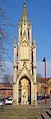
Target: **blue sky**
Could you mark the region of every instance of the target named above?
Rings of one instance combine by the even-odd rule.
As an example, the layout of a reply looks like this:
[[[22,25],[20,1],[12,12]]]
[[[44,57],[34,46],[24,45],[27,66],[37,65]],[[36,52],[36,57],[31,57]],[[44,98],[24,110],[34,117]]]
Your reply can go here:
[[[34,40],[34,36],[36,36],[37,50],[37,73],[39,73],[43,76],[44,75],[43,72],[43,64],[42,60],[44,56],[46,57],[47,65],[47,77],[51,77],[51,0],[26,0],[27,9],[28,19],[31,20],[32,24],[32,40]],[[10,56],[12,56],[12,61],[13,59],[13,40],[15,35],[17,39],[18,42],[18,22],[20,18],[21,20],[23,8],[23,4],[24,0],[5,0],[4,6],[2,3],[2,7],[5,8],[5,12],[8,18],[6,21],[8,22],[8,21],[12,24],[14,25],[9,27],[7,27],[7,31],[11,33],[11,37],[10,35],[9,39],[12,43],[12,47],[9,47],[10,51]],[[5,59],[5,63],[7,59],[7,62],[9,62],[7,58]]]

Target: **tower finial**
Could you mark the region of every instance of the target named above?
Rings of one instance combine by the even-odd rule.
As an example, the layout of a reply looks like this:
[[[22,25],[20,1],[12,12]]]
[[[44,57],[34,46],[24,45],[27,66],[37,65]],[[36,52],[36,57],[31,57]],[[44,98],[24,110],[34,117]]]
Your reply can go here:
[[[24,0],[24,7],[26,7],[26,0]]]
[[[24,4],[26,4],[26,0],[24,0]]]
[[[28,20],[27,13],[26,4],[26,0],[24,0],[23,10],[22,19],[23,22],[27,22]]]

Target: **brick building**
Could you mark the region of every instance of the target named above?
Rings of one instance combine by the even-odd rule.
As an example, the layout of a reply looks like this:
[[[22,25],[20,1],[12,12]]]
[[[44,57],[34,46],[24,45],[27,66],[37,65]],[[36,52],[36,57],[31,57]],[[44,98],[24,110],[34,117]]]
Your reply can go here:
[[[7,85],[2,83],[0,83],[0,98],[5,98],[14,96],[13,95],[13,86],[11,84]],[[47,92],[50,96],[51,94],[51,78],[47,78]],[[37,90],[38,94],[41,94],[43,89],[45,88],[42,88],[43,84],[44,83],[39,83],[41,82],[37,83]],[[42,78],[41,80],[43,80]],[[44,91],[43,90],[43,92],[44,92]]]
[[[0,98],[4,98],[4,99],[8,97],[12,97],[13,93],[13,88],[11,84],[7,85],[6,85],[2,83],[0,83]]]

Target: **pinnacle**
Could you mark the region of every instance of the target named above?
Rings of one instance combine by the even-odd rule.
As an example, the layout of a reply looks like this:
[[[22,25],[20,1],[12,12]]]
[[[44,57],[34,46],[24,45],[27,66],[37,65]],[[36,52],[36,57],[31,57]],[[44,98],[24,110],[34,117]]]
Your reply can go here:
[[[24,5],[26,5],[26,0],[24,0]]]
[[[27,14],[26,4],[26,0],[24,0],[23,12],[22,16],[22,20],[23,22],[27,22],[28,21]]]
[[[36,44],[36,35],[34,38],[34,44]]]

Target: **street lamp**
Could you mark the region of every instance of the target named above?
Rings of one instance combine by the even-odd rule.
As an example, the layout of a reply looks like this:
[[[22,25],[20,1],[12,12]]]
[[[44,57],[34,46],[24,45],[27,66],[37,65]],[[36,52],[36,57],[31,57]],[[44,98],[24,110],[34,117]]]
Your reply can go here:
[[[47,103],[46,94],[46,59],[45,56],[43,60],[44,64],[44,91],[45,101],[45,105]]]

